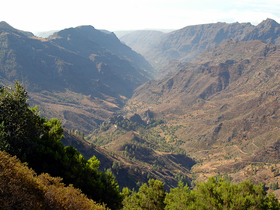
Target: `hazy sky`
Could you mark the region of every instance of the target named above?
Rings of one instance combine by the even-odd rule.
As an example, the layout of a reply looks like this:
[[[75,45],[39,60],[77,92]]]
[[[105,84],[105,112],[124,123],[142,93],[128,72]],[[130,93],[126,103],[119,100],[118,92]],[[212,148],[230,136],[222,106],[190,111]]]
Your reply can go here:
[[[263,1],[253,0],[183,0],[90,0],[15,0],[2,0],[1,4],[0,21],[5,21],[15,28],[33,32],[53,30],[58,30],[70,27],[75,27],[81,25],[91,25],[98,29],[106,29],[110,31],[123,30],[148,29],[178,29],[190,25],[209,23],[224,22],[230,23],[235,22],[250,22],[255,25],[268,18],[273,19],[280,23],[280,0],[267,0]]]

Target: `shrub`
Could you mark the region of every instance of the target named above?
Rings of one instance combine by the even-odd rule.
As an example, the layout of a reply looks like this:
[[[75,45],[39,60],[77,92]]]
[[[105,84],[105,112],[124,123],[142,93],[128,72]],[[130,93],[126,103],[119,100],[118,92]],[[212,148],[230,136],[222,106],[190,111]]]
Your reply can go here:
[[[60,209],[58,210],[66,209],[94,209],[99,210],[106,209],[104,206],[97,204],[92,200],[88,199],[79,189],[75,189],[71,185],[67,187],[61,182],[62,178],[56,178],[52,177],[48,174],[42,174],[39,176],[32,170],[28,168],[26,164],[20,162],[16,157],[12,157],[5,152],[0,151],[0,199],[2,209]]]

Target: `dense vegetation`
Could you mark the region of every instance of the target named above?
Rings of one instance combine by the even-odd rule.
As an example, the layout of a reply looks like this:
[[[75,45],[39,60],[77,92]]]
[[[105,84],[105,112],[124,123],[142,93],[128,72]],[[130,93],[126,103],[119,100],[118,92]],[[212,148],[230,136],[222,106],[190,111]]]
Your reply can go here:
[[[178,187],[171,190],[170,194],[165,192],[163,183],[157,180],[149,180],[149,187],[146,183],[140,187],[139,192],[132,192],[127,188],[123,190],[125,197],[124,202],[124,209],[164,209],[169,210],[192,209],[234,209],[280,209],[280,206],[278,201],[272,193],[268,195],[263,189],[263,185],[256,186],[251,183],[251,181],[245,181],[239,184],[232,184],[228,181],[223,181],[221,178],[218,182],[214,177],[210,177],[207,182],[202,183],[198,183],[196,189],[192,190],[180,183]]]
[[[100,127],[100,131],[95,138],[89,139],[92,142],[100,146],[102,146],[114,141],[124,134],[130,131],[135,131],[139,133],[143,138],[149,142],[145,144],[140,142],[138,142],[139,145],[157,150],[163,152],[170,152],[175,153],[186,154],[185,150],[184,150],[178,146],[183,145],[184,142],[176,136],[175,132],[183,126],[178,125],[176,126],[169,126],[161,119],[151,118],[149,124],[134,122],[130,120],[126,119],[119,120],[114,122],[114,126],[118,127],[112,133],[106,132],[113,124],[107,124]],[[164,136],[161,136],[160,133],[164,133]]]

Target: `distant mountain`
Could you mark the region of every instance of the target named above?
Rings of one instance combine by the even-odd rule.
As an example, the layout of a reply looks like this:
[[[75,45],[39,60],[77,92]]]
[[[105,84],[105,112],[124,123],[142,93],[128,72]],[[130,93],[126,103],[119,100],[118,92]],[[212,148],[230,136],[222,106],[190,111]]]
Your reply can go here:
[[[76,128],[82,131],[88,132],[95,128],[99,123],[121,107],[125,99],[131,97],[133,90],[140,85],[149,80],[149,76],[148,72],[151,68],[147,61],[140,55],[136,53],[119,41],[114,34],[106,34],[97,30],[90,26],[81,27],[66,29],[56,33],[48,39],[34,37],[32,34],[15,29],[4,22],[0,22],[0,84],[11,85],[17,79],[26,87],[31,97],[30,103],[39,105],[42,115],[49,117],[61,117],[66,127],[71,128]]]
[[[121,30],[117,31],[113,31],[114,33],[119,39],[123,36],[130,33],[134,32],[136,30]]]
[[[205,49],[211,48],[220,43],[225,39],[234,38],[232,39],[240,40],[244,37],[246,32],[253,30],[254,26],[249,23],[240,24],[238,23],[229,24],[225,23],[217,23],[213,24],[206,24],[200,25],[188,26],[184,28],[168,34],[155,48],[152,52],[157,52],[153,58],[154,62],[164,63],[172,59],[177,59],[182,61],[186,61],[194,59],[199,53]]]
[[[231,24],[218,22],[218,23],[189,26],[169,33],[162,37],[158,36],[156,42],[152,42],[149,36],[144,36],[141,40],[136,33],[135,37],[127,35],[122,37],[121,40],[127,43],[131,47],[140,53],[155,67],[158,72],[157,78],[160,78],[165,75],[169,75],[169,73],[164,70],[168,64],[170,60],[175,59],[181,62],[189,61],[195,59],[203,50],[211,48],[219,44],[226,39],[231,39],[239,41],[261,40],[267,43],[280,44],[280,25],[275,21],[271,19],[266,19],[256,26],[254,26],[249,23],[233,23]],[[133,46],[144,46],[139,49]],[[127,36],[129,37],[128,41],[125,41]]]
[[[52,35],[56,32],[58,32],[58,30],[53,30],[49,31],[43,31],[34,33],[35,36],[43,38],[47,38]]]
[[[123,31],[125,30],[114,31],[114,32],[119,39],[122,40],[123,37],[124,39],[127,34],[129,38],[130,35],[128,34],[136,32],[141,32],[139,33],[143,32],[147,31],[147,32],[151,31],[152,32],[154,31],[159,32],[168,33],[172,31],[174,31],[174,29],[144,29],[140,30],[131,30]]]
[[[177,71],[174,75],[158,81],[150,81],[139,87],[134,92],[134,94],[131,100],[144,101],[148,103],[153,103],[156,101],[164,99],[163,101],[180,100],[188,101],[188,97],[199,99],[208,100],[219,96],[220,99],[222,93],[234,91],[234,95],[241,93],[236,90],[243,89],[248,92],[260,85],[264,85],[265,84],[254,79],[254,83],[247,83],[245,77],[248,78],[255,77],[262,81],[261,78],[263,76],[271,81],[270,85],[273,85],[277,80],[279,60],[277,58],[278,52],[280,55],[280,50],[278,46],[264,43],[260,40],[244,42],[244,41],[225,40],[217,46],[204,51],[193,61],[178,65]],[[259,71],[260,77],[254,75]],[[243,83],[238,83],[238,88],[236,81],[239,81]],[[269,90],[268,86],[265,90]]]
[[[14,32],[23,34],[27,36],[33,36],[35,35],[31,32],[24,31],[20,30],[18,30],[14,28],[4,21],[1,21],[0,24],[0,28],[5,29],[7,29],[11,31],[15,31]]]
[[[280,24],[279,24],[275,21],[271,19],[266,19],[256,26],[251,32],[246,34],[246,36],[242,39],[243,41],[256,40],[261,40],[265,42],[266,43],[274,43],[272,44],[280,45]]]

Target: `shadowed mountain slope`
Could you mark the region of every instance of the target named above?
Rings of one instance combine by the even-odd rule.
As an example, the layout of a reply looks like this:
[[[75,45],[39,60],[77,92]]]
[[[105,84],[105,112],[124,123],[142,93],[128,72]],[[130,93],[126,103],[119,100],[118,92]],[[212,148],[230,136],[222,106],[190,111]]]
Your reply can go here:
[[[133,76],[139,77],[139,79],[146,80],[144,76],[148,76],[147,72],[151,72],[152,68],[148,62],[139,54],[132,50],[126,45],[120,42],[120,40],[116,37],[114,33],[101,31],[97,30],[91,26],[80,26],[78,27],[65,29],[54,34],[48,38],[50,40],[67,49],[87,58],[89,58],[93,61],[100,60],[100,62],[105,59],[111,59],[112,55],[107,58],[106,53],[111,53],[118,57],[114,59],[120,58],[125,61],[130,61],[127,65],[129,64],[134,66],[137,70],[135,73],[133,69],[123,69],[116,65],[112,68],[114,70],[120,74],[126,75],[128,70],[130,70],[129,74],[136,74]],[[98,58],[99,55],[102,58]],[[141,79],[141,74],[145,75],[143,75]]]
[[[128,47],[120,43],[114,34],[106,34],[88,26],[66,29],[57,33],[50,39],[37,38],[28,33],[14,29],[5,22],[1,22],[0,27],[0,82],[4,85],[11,85],[15,80],[19,80],[29,92],[31,104],[38,104],[41,111],[42,115],[49,117],[61,117],[66,127],[71,128],[77,128],[82,131],[88,132],[95,128],[99,123],[108,117],[115,111],[121,107],[125,99],[131,97],[133,90],[140,85],[149,80],[148,73],[147,73],[149,66],[143,57],[133,51]],[[146,65],[148,69],[144,69]]]

